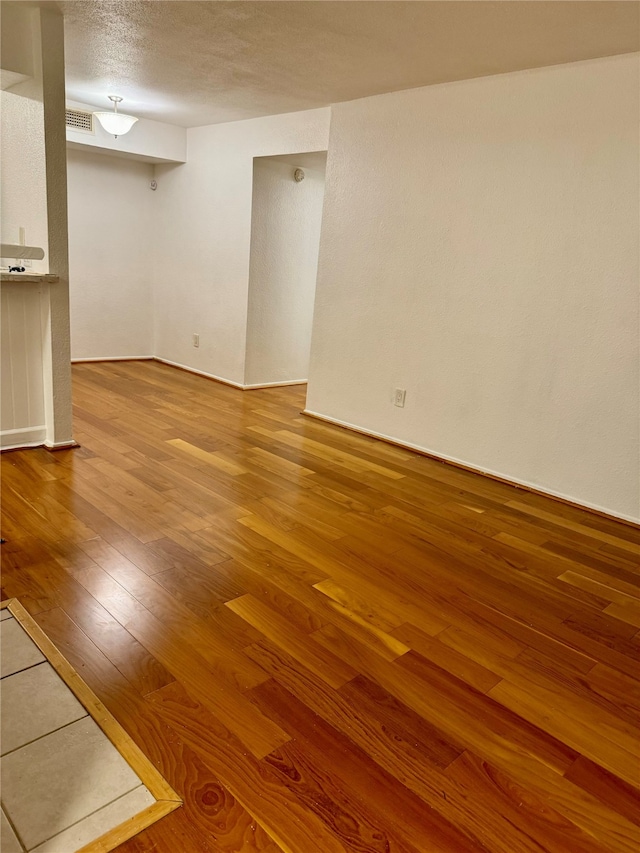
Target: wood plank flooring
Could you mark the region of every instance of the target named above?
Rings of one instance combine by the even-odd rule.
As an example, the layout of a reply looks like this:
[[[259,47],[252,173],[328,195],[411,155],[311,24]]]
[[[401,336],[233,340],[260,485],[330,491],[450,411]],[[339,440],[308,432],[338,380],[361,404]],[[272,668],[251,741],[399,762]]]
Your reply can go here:
[[[633,853],[640,848],[639,672],[640,630],[640,530],[301,416],[305,391],[299,387],[244,392],[153,362],[75,365],[74,370],[75,433],[80,449],[55,453],[37,449],[3,454],[3,598],[16,596],[179,794],[186,805],[119,848],[120,853],[208,853],[240,851],[275,853]]]

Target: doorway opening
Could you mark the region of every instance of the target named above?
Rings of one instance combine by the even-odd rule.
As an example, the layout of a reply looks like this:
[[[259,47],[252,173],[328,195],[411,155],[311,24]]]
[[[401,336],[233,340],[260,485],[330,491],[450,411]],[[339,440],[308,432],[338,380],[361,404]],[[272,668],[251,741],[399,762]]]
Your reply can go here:
[[[245,387],[252,388],[307,383],[308,375],[321,223],[325,183],[326,151],[300,154],[254,158],[252,215],[245,379]]]

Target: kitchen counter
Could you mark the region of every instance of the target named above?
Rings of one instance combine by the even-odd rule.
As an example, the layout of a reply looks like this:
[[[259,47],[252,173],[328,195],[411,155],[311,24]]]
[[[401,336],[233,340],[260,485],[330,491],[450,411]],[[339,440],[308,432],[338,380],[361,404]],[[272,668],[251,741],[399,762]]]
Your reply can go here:
[[[59,281],[58,275],[39,273],[18,273],[14,272],[10,273],[6,272],[2,272],[0,275],[1,282],[9,282],[13,283],[17,282],[24,283],[55,283]]]

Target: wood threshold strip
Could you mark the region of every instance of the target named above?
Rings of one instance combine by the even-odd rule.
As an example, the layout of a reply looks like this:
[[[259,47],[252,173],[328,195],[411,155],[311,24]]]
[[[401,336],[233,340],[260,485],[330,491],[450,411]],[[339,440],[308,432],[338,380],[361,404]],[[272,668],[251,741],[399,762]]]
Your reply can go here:
[[[526,492],[548,498],[563,504],[630,527],[636,530],[640,529],[640,524],[623,517],[616,516],[599,509],[586,505],[511,479],[487,472],[469,465],[451,460],[429,451],[421,449],[407,443],[381,435],[353,425],[349,425],[305,409],[300,412],[303,416],[380,441],[387,444],[403,449],[466,472],[481,476],[488,479],[514,487]]]
[[[0,610],[7,609],[18,622],[37,646],[60,677],[154,797],[156,802],[81,848],[75,853],[108,853],[182,805],[183,801],[79,675],[16,597],[0,602]]]

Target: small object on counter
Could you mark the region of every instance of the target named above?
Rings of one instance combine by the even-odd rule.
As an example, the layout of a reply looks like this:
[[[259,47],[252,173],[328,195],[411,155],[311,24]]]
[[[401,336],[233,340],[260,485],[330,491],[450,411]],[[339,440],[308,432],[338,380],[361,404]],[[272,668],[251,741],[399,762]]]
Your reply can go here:
[[[16,272],[25,272],[25,267],[21,266],[10,266],[9,269],[9,273]]]

